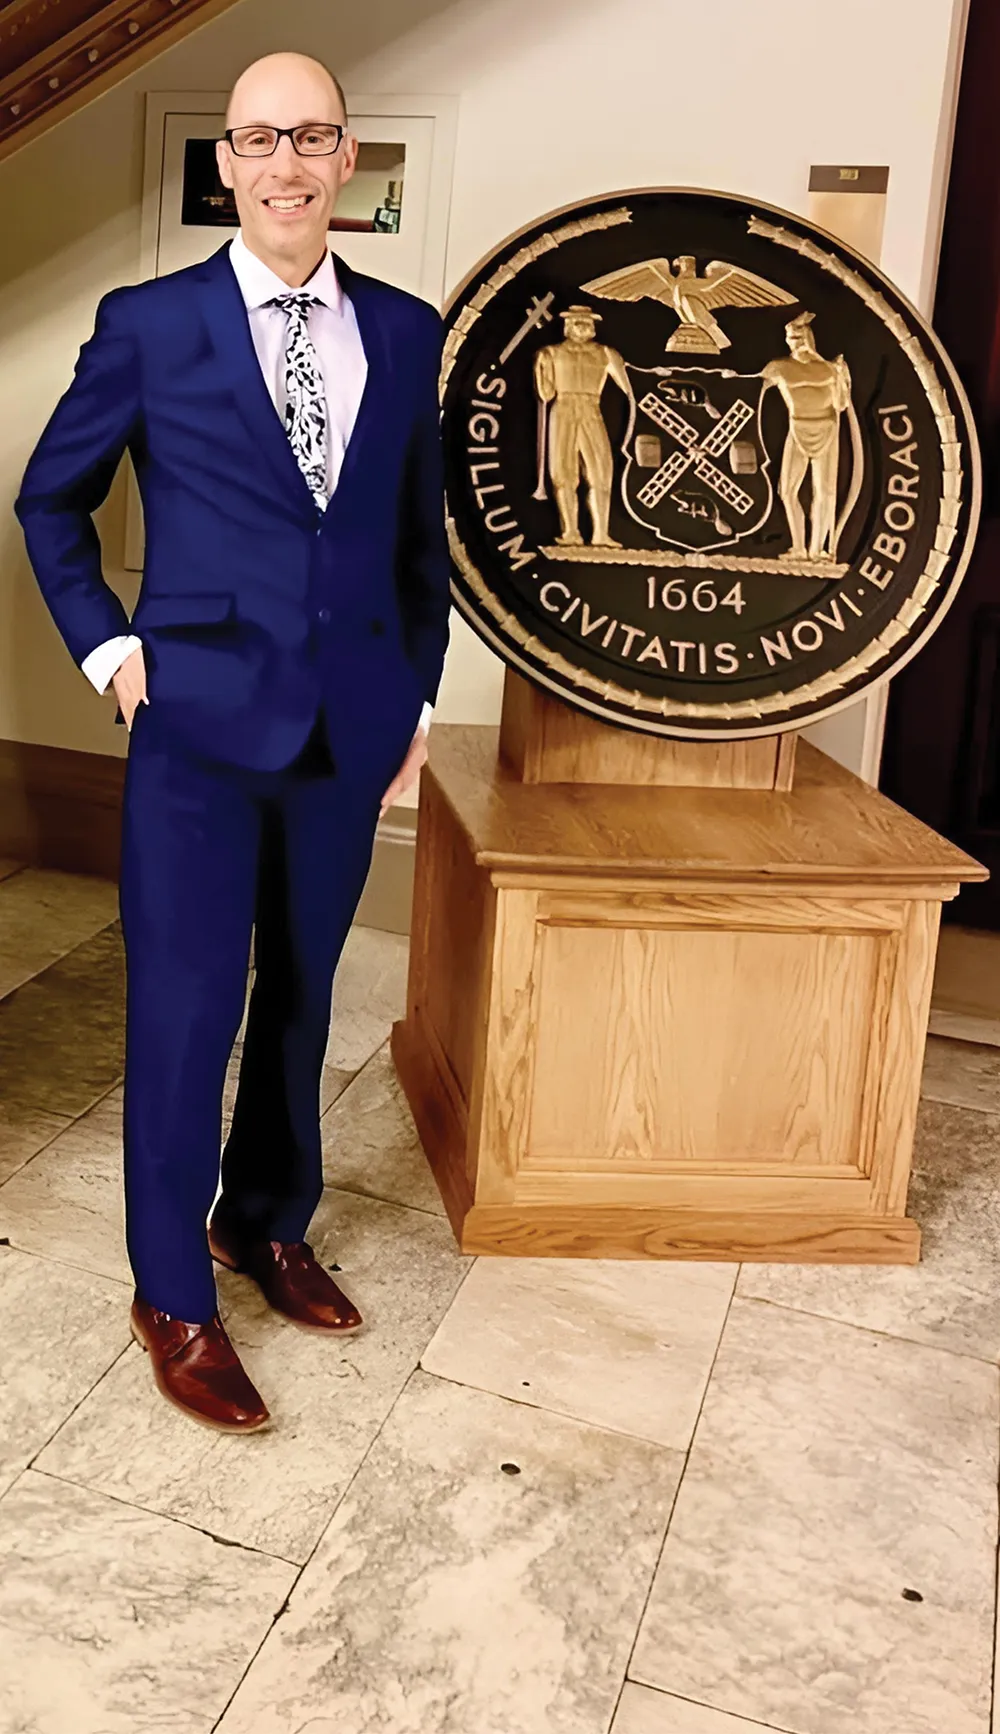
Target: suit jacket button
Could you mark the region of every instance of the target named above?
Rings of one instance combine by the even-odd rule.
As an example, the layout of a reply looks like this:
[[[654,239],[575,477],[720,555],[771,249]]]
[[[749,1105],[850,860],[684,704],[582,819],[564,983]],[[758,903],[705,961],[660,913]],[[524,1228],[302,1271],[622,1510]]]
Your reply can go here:
[[[317,617],[319,622],[324,625],[328,625],[331,619],[331,614],[328,608],[324,607],[319,609]]]
[[[380,619],[376,619],[371,622],[371,629],[372,635],[377,637],[384,635],[385,629],[385,623]]]

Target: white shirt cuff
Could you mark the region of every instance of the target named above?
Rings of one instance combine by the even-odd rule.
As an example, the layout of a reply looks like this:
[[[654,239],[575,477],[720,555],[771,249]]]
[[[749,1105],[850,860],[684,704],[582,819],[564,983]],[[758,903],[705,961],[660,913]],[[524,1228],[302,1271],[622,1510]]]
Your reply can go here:
[[[141,645],[141,640],[133,635],[119,635],[108,640],[96,647],[81,663],[81,670],[99,693],[103,694],[126,658]]]
[[[433,714],[433,706],[428,702],[424,702],[417,727],[417,732],[428,733]]]

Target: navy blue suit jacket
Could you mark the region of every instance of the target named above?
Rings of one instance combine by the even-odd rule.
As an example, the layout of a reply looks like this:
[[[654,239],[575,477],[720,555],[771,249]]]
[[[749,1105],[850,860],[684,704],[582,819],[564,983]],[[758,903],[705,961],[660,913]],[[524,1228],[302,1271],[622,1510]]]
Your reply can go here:
[[[70,652],[79,663],[100,643],[131,628],[124,608],[102,577],[99,541],[90,516],[105,499],[125,448],[132,456],[143,501],[146,545],[143,583],[131,627],[144,641],[150,705],[187,745],[215,760],[267,771],[292,762],[323,707],[336,763],[374,785],[387,783],[401,764],[424,702],[435,698],[447,641],[449,586],[437,391],[442,325],[429,304],[336,262],[341,283],[354,305],[368,369],[364,393],[335,493],[325,513],[319,511],[301,474],[257,362],[246,309],[225,247],[203,264],[105,296],[75,372],[29,463],[16,508],[42,592]]]

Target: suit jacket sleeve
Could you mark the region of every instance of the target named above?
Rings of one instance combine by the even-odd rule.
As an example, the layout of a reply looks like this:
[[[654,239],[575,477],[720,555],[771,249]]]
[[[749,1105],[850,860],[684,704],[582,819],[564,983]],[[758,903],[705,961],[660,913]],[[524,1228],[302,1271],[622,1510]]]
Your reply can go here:
[[[411,440],[402,506],[399,551],[399,582],[403,614],[407,627],[409,653],[421,675],[424,698],[431,705],[435,702],[449,636],[450,564],[445,525],[444,483],[438,387],[443,331],[442,323],[435,313],[427,347],[426,362],[422,372],[418,412]]]
[[[115,290],[99,304],[94,333],[80,351],[73,381],[58,404],[29,463],[15,507],[39,585],[58,628],[78,664],[97,646],[128,631],[128,615],[103,577],[100,542],[91,516],[108,495],[115,472],[140,416],[139,369],[135,343],[122,317],[123,292]]]

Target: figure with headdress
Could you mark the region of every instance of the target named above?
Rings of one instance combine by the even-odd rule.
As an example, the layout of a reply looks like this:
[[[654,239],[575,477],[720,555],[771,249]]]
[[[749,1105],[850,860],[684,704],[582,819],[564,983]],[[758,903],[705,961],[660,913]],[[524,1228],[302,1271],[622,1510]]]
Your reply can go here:
[[[562,546],[581,546],[584,539],[580,531],[578,492],[581,476],[587,484],[593,546],[621,546],[609,533],[610,500],[613,481],[612,448],[601,410],[602,393],[610,377],[631,400],[632,394],[624,362],[618,351],[596,341],[597,321],[602,317],[589,307],[577,305],[563,311],[564,340],[540,349],[534,359],[534,381],[539,404],[538,483],[535,498],[546,498],[546,466],[559,513],[561,530],[557,540]]]
[[[836,560],[838,539],[846,514],[838,522],[837,509],[841,418],[846,410],[853,417],[850,373],[842,354],[830,361],[819,354],[812,328],[814,313],[806,311],[789,321],[784,330],[790,355],[770,362],[763,368],[764,390],[773,385],[779,390],[789,417],[778,490],[792,536],[788,559]],[[807,474],[811,476],[808,544],[805,511],[800,497]]]

